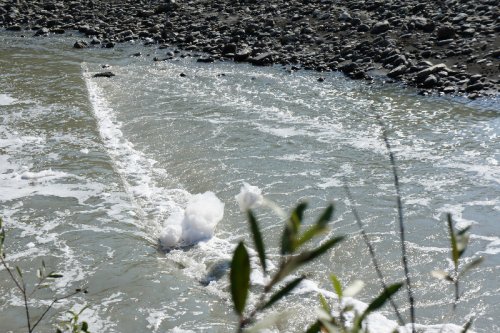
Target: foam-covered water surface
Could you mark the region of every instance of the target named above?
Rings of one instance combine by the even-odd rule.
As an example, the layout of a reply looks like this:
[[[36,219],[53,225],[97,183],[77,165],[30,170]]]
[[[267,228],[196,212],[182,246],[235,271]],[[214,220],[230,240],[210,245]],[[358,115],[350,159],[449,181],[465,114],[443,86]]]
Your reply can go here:
[[[459,98],[420,97],[413,90],[349,80],[336,73],[288,72],[278,67],[261,68],[231,63],[202,64],[191,57],[153,63],[153,56],[163,57],[165,50],[122,44],[114,50],[95,49],[73,50],[66,38],[28,39],[3,34],[0,55],[0,210],[7,230],[6,252],[12,265],[18,265],[33,275],[42,260],[65,276],[50,290],[59,294],[85,284],[90,293],[57,304],[60,309],[90,305],[84,315],[94,332],[223,332],[233,330],[237,318],[232,312],[226,272],[233,248],[242,237],[252,246],[242,209],[254,206],[270,250],[270,265],[275,268],[282,223],[277,205],[286,210],[301,200],[308,200],[311,208],[305,216],[311,222],[331,200],[336,208],[331,235],[346,234],[349,240],[304,270],[309,279],[273,312],[286,312],[274,328],[278,331],[302,331],[316,314],[318,291],[335,300],[328,279],[329,273],[335,273],[345,284],[361,278],[367,286],[354,302],[360,308],[380,290],[362,239],[350,211],[343,188],[346,180],[389,282],[402,281],[395,195],[389,160],[376,116],[383,120],[397,160],[406,219],[409,258],[417,302],[418,325],[429,332],[439,331],[441,322],[460,325],[473,316],[475,332],[497,331],[499,307],[500,240],[498,225],[500,206],[499,100],[469,102]],[[462,281],[463,294],[456,313],[451,315],[452,287],[429,276],[433,269],[451,269],[445,220],[450,211],[459,227],[472,226],[470,248],[465,255],[465,263],[484,255],[486,261]],[[22,302],[7,278],[1,280],[0,322],[7,332],[23,332]],[[370,317],[370,327],[378,332],[390,331],[397,325],[389,307]],[[93,78],[93,74],[106,70],[117,74],[111,78]],[[406,294],[400,293],[395,301],[407,312]],[[48,290],[35,298],[33,306],[48,301]],[[255,284],[263,284],[266,280],[258,271],[251,276]],[[50,322],[41,327],[40,332],[53,332]],[[257,267],[256,255],[251,249],[252,261]],[[129,57],[140,50],[142,57]],[[457,331],[457,325],[442,330]]]

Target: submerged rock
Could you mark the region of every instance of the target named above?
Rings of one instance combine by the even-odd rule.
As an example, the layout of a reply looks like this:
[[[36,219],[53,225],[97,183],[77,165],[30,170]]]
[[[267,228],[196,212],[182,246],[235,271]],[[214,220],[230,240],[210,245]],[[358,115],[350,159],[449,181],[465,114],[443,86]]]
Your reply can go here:
[[[107,71],[108,72],[103,72],[94,74],[93,76],[94,78],[103,77],[109,78],[115,76],[116,76],[113,72]]]

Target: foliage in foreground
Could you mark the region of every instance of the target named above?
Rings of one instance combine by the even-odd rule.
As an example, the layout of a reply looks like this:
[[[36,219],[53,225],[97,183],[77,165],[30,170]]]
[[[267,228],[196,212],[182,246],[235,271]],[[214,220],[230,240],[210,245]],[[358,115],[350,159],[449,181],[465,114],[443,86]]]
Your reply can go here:
[[[295,269],[313,260],[330,249],[342,240],[342,236],[330,239],[314,250],[296,253],[302,246],[326,230],[327,224],[333,213],[333,205],[328,206],[316,223],[301,233],[302,219],[306,204],[299,203],[285,223],[281,239],[280,264],[278,270],[271,275],[267,270],[265,248],[257,221],[251,209],[247,207],[248,220],[261,267],[265,276],[270,276],[270,281],[262,291],[259,301],[252,311],[245,311],[249,288],[251,270],[249,256],[244,243],[240,242],[233,254],[230,276],[231,290],[234,310],[239,316],[238,332],[242,331],[249,325],[255,322],[256,315],[291,293],[303,281],[305,276],[297,277],[278,290],[277,284],[291,275]],[[362,288],[361,283],[354,283],[344,290],[338,278],[332,274],[330,278],[338,300],[337,309],[332,309],[324,297],[320,295],[321,308],[317,320],[308,328],[307,333],[326,332],[334,332],[357,333],[361,331],[368,331],[366,320],[370,313],[379,309],[389,301],[400,326],[407,326],[400,310],[391,297],[405,286],[407,290],[411,331],[416,333],[415,303],[406,250],[406,235],[400,186],[395,157],[389,141],[385,126],[380,117],[376,118],[382,130],[382,138],[386,147],[394,180],[398,217],[401,262],[404,273],[404,281],[388,285],[381,270],[373,247],[358,213],[353,203],[353,198],[347,185],[345,189],[356,222],[368,251],[381,286],[382,292],[370,302],[366,309],[360,311],[343,302],[344,296],[353,296]],[[469,241],[468,228],[456,231],[450,213],[447,218],[453,269],[450,273],[441,270],[430,273],[435,277],[451,282],[454,287],[454,295],[453,311],[455,311],[460,296],[459,283],[461,277],[482,262],[484,258],[479,258],[466,265],[459,271],[460,260],[466,249]],[[462,333],[466,332],[471,328],[473,318],[463,325]],[[352,320],[346,320],[346,313],[355,313]],[[271,291],[275,292],[269,297]]]
[[[306,208],[306,203],[300,203],[295,207],[290,216],[285,222],[281,238],[280,261],[278,269],[271,273],[268,269],[266,249],[258,222],[252,210],[247,209],[247,215],[254,246],[257,252],[260,268],[269,282],[261,289],[257,304],[250,309],[247,303],[248,294],[251,287],[250,280],[251,271],[250,258],[245,244],[242,240],[235,249],[231,263],[230,278],[232,300],[234,309],[239,318],[238,332],[242,332],[256,322],[257,315],[264,312],[277,302],[291,293],[305,279],[304,275],[294,278],[292,273],[300,267],[316,259],[342,241],[345,237],[339,236],[327,240],[317,247],[311,250],[301,250],[304,246],[327,230],[327,224],[333,213],[333,205],[329,205],[313,225],[301,231],[303,224],[303,214]],[[344,301],[345,297],[351,297],[357,294],[363,286],[362,281],[355,281],[346,288],[342,286],[337,276],[331,273],[330,278],[334,290],[338,298],[335,308],[330,305],[324,296],[320,294],[320,307],[316,321],[310,325],[305,333],[326,332],[341,332],[350,333],[367,332],[367,326],[365,320],[369,314],[382,308],[406,283],[400,282],[384,286],[380,294],[372,300],[364,310],[360,311]],[[453,305],[453,311],[460,297],[459,288],[459,280],[467,272],[476,267],[482,262],[483,258],[479,258],[464,266],[462,270],[458,270],[460,259],[467,247],[468,241],[468,228],[460,230],[455,229],[450,215],[448,215],[448,224],[451,247],[451,254],[454,270],[450,273],[443,271],[435,271],[431,273],[435,277],[449,281],[455,286],[455,301]],[[463,327],[462,333],[467,332],[473,323],[471,319]],[[413,331],[415,322],[410,322]],[[395,312],[399,313],[399,309],[395,306]],[[282,285],[283,280],[287,282]]]

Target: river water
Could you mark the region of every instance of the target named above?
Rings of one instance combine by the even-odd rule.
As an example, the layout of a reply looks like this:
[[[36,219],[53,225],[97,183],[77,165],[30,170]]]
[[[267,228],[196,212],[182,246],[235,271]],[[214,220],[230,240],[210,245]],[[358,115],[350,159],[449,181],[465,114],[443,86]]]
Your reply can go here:
[[[7,262],[21,267],[30,284],[43,258],[47,266],[65,275],[50,288],[39,291],[31,300],[35,317],[54,293],[61,296],[70,289],[87,286],[89,293],[58,303],[39,332],[53,332],[53,323],[60,319],[61,311],[89,306],[83,314],[93,332],[233,332],[237,319],[232,310],[226,275],[209,276],[212,269],[224,267],[238,241],[245,238],[252,247],[245,218],[234,199],[244,182],[260,187],[265,197],[287,210],[303,199],[310,203],[306,218],[310,223],[331,200],[336,208],[330,235],[346,235],[348,240],[302,271],[309,277],[296,292],[270,312],[282,314],[272,331],[301,332],[316,314],[319,290],[331,297],[328,275],[333,272],[346,284],[361,278],[367,285],[356,298],[366,303],[379,292],[379,284],[342,187],[348,184],[384,272],[390,282],[402,281],[395,195],[390,164],[376,116],[381,115],[395,153],[401,181],[410,268],[417,301],[417,322],[430,331],[441,323],[463,324],[473,316],[477,333],[500,331],[500,244],[499,231],[500,191],[500,104],[498,100],[469,101],[461,98],[420,97],[415,91],[377,81],[372,85],[347,79],[337,73],[287,72],[278,66],[263,68],[231,63],[200,64],[190,57],[153,63],[153,56],[163,57],[167,51],[122,44],[112,50],[92,49],[74,50],[72,37],[32,39],[4,33],[0,39],[0,213],[5,222]],[[213,236],[191,246],[162,251],[157,239],[174,215],[183,210],[196,194],[211,192],[225,204],[224,216],[213,231]],[[432,269],[452,269],[445,220],[449,211],[459,227],[472,225],[469,250],[464,254],[464,263],[485,256],[484,263],[463,279],[457,313],[451,313],[453,287],[430,276]],[[25,332],[23,302],[3,268],[0,272],[0,332]],[[282,221],[271,209],[256,208],[272,263],[276,264]],[[389,306],[371,318],[378,332],[390,332],[397,324]],[[405,317],[409,318],[405,292],[396,297]],[[92,78],[93,74],[108,69],[117,75],[111,78]],[[255,284],[263,283],[258,273],[251,276]]]

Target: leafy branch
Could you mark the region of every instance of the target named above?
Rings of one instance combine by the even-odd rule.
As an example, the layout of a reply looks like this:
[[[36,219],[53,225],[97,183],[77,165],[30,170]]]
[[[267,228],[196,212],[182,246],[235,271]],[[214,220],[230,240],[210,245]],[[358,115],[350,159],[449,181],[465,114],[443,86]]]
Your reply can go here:
[[[24,279],[22,270],[17,265],[13,270],[6,261],[6,254],[4,248],[4,243],[6,238],[6,234],[2,219],[0,216],[0,262],[7,272],[10,278],[14,283],[17,289],[23,298],[24,308],[26,318],[28,333],[34,332],[36,327],[38,326],[57,302],[70,298],[80,293],[87,293],[87,290],[79,288],[62,296],[53,298],[51,302],[44,310],[40,316],[35,320],[30,313],[29,298],[33,296],[39,290],[49,287],[51,282],[55,280],[63,277],[63,275],[53,271],[47,272],[46,266],[43,260],[41,267],[37,269],[37,276],[38,280],[35,286],[30,291]]]
[[[243,241],[239,243],[234,252],[232,261],[230,274],[231,292],[234,308],[239,317],[239,324],[238,331],[240,332],[247,326],[253,323],[258,313],[267,309],[289,294],[304,280],[306,276],[301,276],[292,280],[279,289],[277,285],[301,266],[316,259],[343,240],[343,236],[331,238],[312,250],[307,249],[300,251],[302,247],[327,230],[327,225],[331,218],[334,210],[333,205],[328,206],[313,225],[301,232],[304,212],[307,207],[307,203],[299,203],[292,212],[284,227],[281,239],[281,258],[278,270],[270,275],[267,269],[265,247],[257,219],[251,210],[247,210],[248,219],[255,247],[257,251],[260,265],[265,276],[269,277],[269,282],[265,285],[255,308],[251,311],[245,311],[250,285],[250,279],[251,269],[249,256]]]

